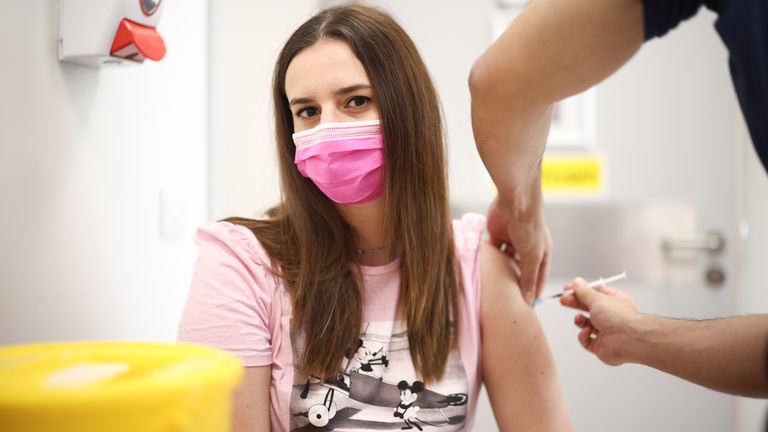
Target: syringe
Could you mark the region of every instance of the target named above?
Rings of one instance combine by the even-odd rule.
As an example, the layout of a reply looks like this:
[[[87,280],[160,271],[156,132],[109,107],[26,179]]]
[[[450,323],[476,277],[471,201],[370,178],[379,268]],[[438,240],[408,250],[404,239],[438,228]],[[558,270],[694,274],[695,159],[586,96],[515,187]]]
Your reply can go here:
[[[622,273],[606,278],[601,277],[593,281],[588,283],[588,288],[594,288],[598,286],[603,285],[610,284],[622,280],[627,279],[627,275],[626,271],[622,272]],[[565,295],[572,295],[574,291],[565,291],[560,293],[550,296],[534,300],[532,306],[536,306],[540,304],[544,301],[561,297]]]

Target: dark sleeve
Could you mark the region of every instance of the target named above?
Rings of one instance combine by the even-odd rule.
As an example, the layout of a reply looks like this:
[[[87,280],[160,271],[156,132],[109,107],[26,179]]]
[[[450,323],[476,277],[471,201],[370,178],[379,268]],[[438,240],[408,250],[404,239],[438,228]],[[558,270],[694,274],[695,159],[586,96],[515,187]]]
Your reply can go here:
[[[704,0],[642,0],[644,7],[644,38],[646,41],[656,37],[662,36],[675,27],[681,22],[693,16],[705,2]]]

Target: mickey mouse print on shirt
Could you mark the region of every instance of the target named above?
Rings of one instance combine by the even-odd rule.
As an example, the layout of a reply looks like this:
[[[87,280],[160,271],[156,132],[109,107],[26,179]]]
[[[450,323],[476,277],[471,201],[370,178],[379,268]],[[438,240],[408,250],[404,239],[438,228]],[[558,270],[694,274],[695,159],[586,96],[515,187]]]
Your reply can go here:
[[[369,341],[366,345],[362,339],[358,339],[358,346],[354,357],[360,364],[358,371],[365,374],[373,374],[374,370],[372,366],[377,365],[381,365],[388,366],[388,360],[386,355],[382,353],[384,346],[383,344]]]
[[[356,346],[349,347],[345,353],[341,353],[339,372],[335,379],[325,380],[295,376],[291,397],[290,431],[335,430],[357,431],[378,430],[406,430],[410,429],[452,431],[463,430],[467,411],[467,379],[459,353],[454,350],[449,356],[443,380],[425,386],[416,374],[411,360],[405,321],[367,322]],[[296,360],[303,341],[303,335],[291,333],[292,349]]]
[[[401,403],[395,408],[394,416],[401,418],[405,422],[406,426],[400,429],[411,429],[415,426],[419,431],[423,430],[417,421],[418,419],[417,414],[421,407],[414,405],[418,397],[418,393],[424,390],[424,384],[420,381],[416,381],[410,386],[408,382],[403,380],[398,383],[398,387],[401,391],[400,396]]]

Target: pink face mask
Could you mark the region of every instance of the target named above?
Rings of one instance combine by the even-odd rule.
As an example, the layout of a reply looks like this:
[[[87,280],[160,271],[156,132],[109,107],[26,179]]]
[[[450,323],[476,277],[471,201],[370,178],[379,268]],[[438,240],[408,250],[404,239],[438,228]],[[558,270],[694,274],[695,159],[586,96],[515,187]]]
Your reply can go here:
[[[380,120],[321,124],[312,129],[293,134],[293,139],[296,146],[295,162],[301,174],[310,179],[328,198],[339,204],[359,204],[371,201],[382,195],[384,183],[384,154]]]

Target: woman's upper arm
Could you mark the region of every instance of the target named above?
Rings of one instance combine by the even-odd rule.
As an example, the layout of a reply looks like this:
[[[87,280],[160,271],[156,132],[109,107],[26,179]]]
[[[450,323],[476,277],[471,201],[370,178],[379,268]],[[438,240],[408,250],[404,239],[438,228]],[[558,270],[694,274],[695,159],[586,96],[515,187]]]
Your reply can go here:
[[[200,248],[192,277],[190,288],[178,328],[178,341],[201,344],[224,350],[240,357],[244,364],[250,366],[270,364],[272,360],[271,327],[273,320],[272,311],[276,288],[263,264],[257,261],[264,259],[260,247],[252,233],[241,227],[226,223],[216,223],[203,225],[195,238]]]
[[[178,338],[180,342],[196,343],[211,346],[237,355],[246,364],[242,381],[233,394],[233,430],[239,432],[268,431],[270,427],[269,405],[272,353],[270,323],[272,319],[272,300],[275,294],[275,285],[271,282],[263,265],[259,263],[264,257],[259,245],[251,233],[241,227],[226,223],[215,223],[202,226],[196,237],[200,250],[193,275],[190,290],[179,326]]]
[[[271,373],[271,366],[245,367],[242,381],[235,391],[233,401],[233,432],[261,432],[270,430],[269,402]]]
[[[514,261],[485,241],[481,246],[480,256],[481,264],[481,316],[483,377],[498,425],[501,430],[567,431],[572,429],[554,364],[543,330],[531,307],[522,297],[517,281],[517,270]]]

